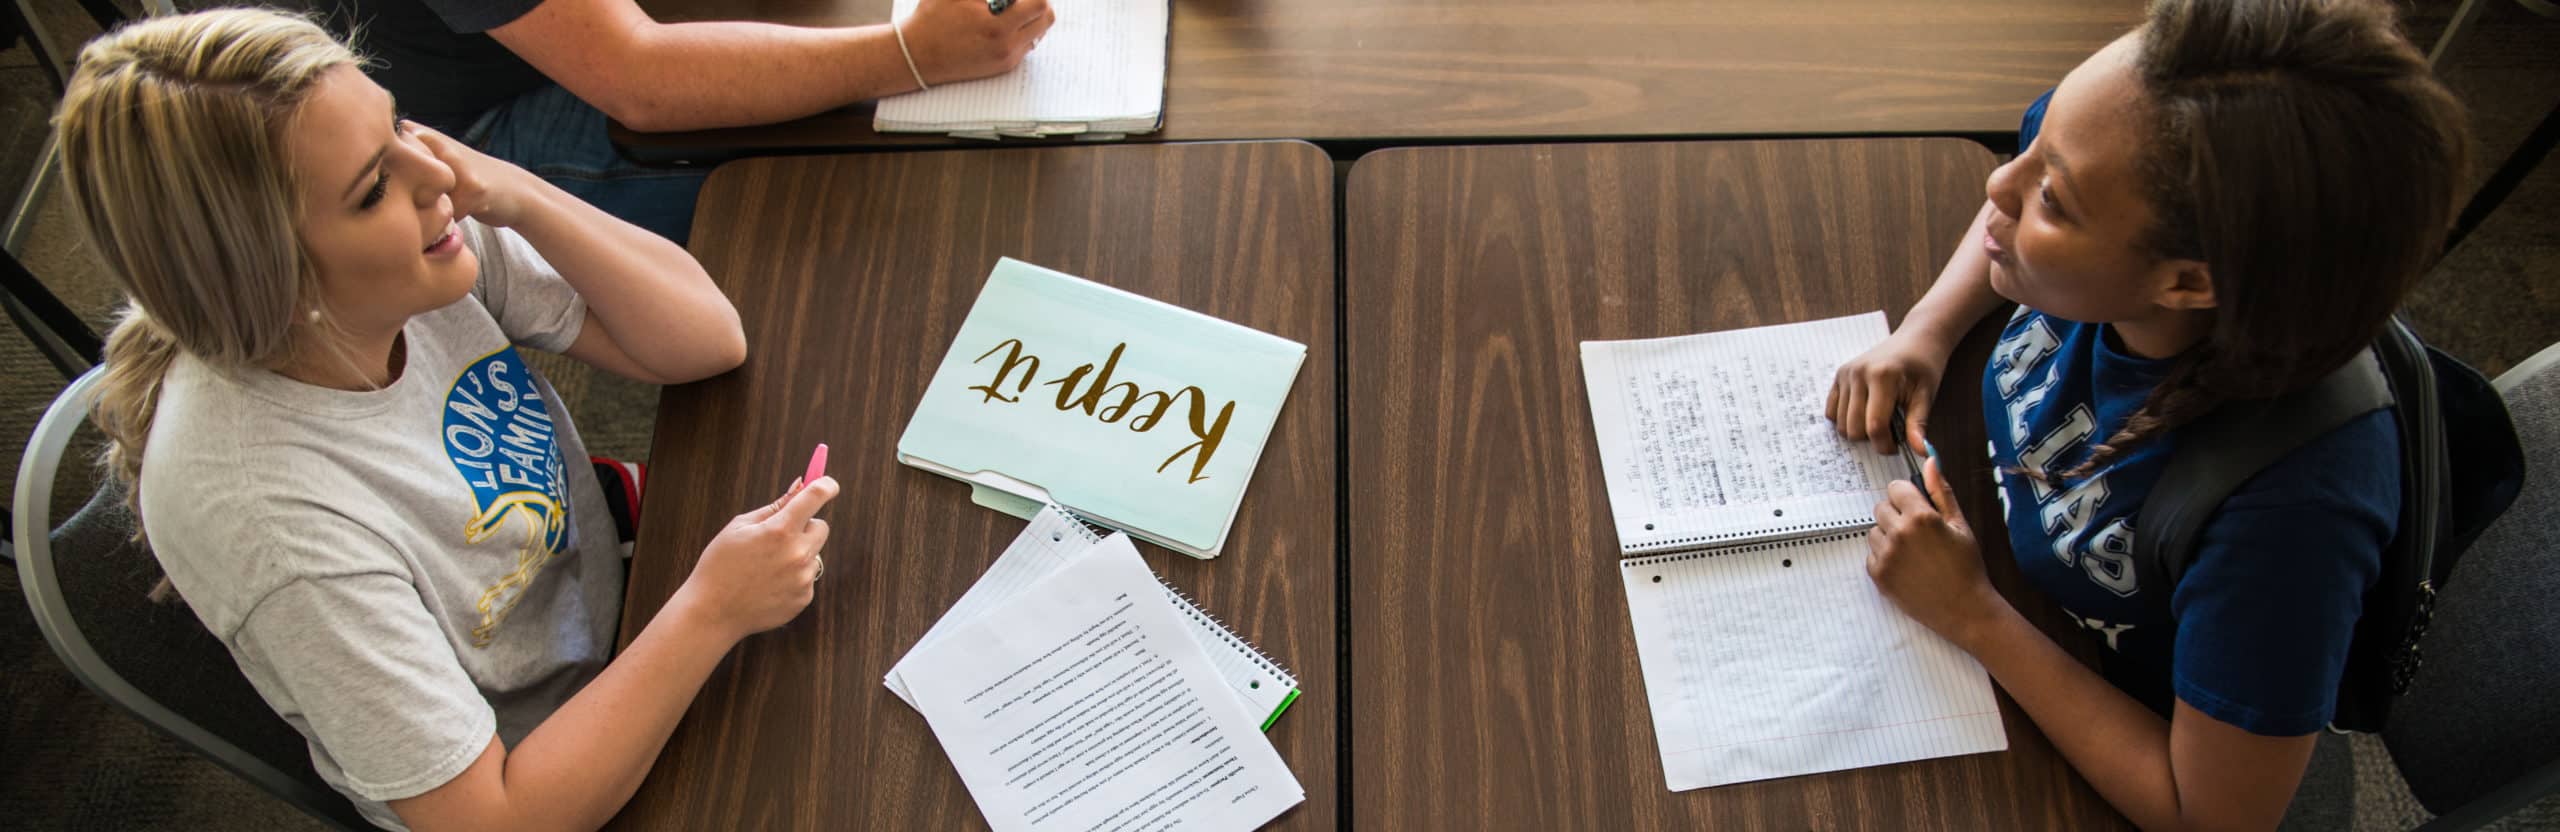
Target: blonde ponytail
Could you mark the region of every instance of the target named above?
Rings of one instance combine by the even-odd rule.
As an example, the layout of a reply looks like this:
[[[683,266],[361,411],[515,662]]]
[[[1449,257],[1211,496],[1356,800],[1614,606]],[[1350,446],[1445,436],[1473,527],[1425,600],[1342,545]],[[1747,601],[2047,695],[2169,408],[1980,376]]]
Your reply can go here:
[[[138,306],[126,304],[105,344],[104,369],[91,420],[110,439],[101,459],[110,473],[127,487],[127,502],[138,505],[138,482],[142,455],[158,404],[161,382],[182,348]]]
[[[92,416],[111,441],[101,462],[127,489],[127,499],[139,518],[139,472],[164,378],[181,352],[222,369],[273,366],[291,353],[297,309],[312,308],[318,285],[298,239],[294,169],[279,131],[326,71],[360,62],[352,50],[307,18],[264,9],[222,9],[136,21],[86,45],[53,121],[69,200],[94,250],[128,300],[106,345],[106,372]]]

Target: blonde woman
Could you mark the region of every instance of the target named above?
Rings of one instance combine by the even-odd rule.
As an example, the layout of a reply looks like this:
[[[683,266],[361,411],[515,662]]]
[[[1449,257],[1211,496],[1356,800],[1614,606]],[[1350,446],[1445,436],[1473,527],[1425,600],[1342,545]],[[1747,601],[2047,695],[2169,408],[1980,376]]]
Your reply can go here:
[[[95,417],[111,438],[110,467],[133,488],[143,527],[172,582],[269,703],[308,738],[316,769],[379,825],[420,829],[594,829],[626,803],[711,668],[742,637],[789,622],[811,599],[828,527],[812,517],[838,490],[825,477],[740,517],[709,543],[688,582],[626,651],[611,655],[624,576],[611,520],[572,421],[517,347],[556,351],[614,373],[661,384],[701,378],[740,364],[745,348],[736,314],[693,259],[669,242],[594,209],[521,170],[400,119],[390,97],[359,70],[356,55],[308,20],[267,11],[223,10],[134,23],[87,46],[55,122],[71,197],[97,251],[131,300],[107,347],[109,373]]]

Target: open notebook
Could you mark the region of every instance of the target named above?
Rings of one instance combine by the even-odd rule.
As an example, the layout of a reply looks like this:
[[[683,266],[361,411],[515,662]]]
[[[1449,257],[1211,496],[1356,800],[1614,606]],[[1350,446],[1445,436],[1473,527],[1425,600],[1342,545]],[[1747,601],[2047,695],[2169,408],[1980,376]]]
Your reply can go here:
[[[977,618],[1100,547],[1105,539],[1058,505],[1045,506],[981,577],[887,674],[883,683],[910,706],[918,704],[903,674],[915,652],[933,644],[959,626]],[[1269,730],[1300,694],[1297,681],[1287,670],[1167,583],[1161,587],[1187,633],[1204,648],[1218,676],[1264,732]]]
[[[987,78],[946,84],[881,100],[874,113],[876,131],[945,133],[968,138],[1069,135],[1101,140],[1154,131],[1161,123],[1165,86],[1170,7],[1168,0],[1081,0],[1058,6],[1055,23],[1014,71]],[[918,6],[918,0],[895,0],[893,17],[905,21]]]
[[[1837,437],[1822,410],[1835,369],[1888,335],[1881,311],[1845,318],[1681,337],[1581,344],[1585,378],[1622,558],[1619,562],[1668,787],[1677,790],[2005,749],[2005,734],[1986,674],[1972,658],[1893,607],[1865,575],[1865,531],[1887,484],[1911,464]]]

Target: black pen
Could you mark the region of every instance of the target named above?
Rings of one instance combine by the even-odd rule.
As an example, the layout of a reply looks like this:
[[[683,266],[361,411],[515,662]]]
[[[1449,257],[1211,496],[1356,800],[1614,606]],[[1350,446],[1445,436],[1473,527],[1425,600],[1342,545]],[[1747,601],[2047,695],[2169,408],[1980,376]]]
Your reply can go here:
[[[1893,426],[1897,443],[1897,453],[1909,468],[1911,481],[1920,491],[1932,507],[1936,508],[1934,501],[1930,496],[1922,465],[1912,453],[1913,449],[1908,442],[1909,431],[1907,415],[1902,407],[1896,406],[1892,414]],[[1933,460],[1936,456],[1934,447],[1928,444],[1924,438],[1923,443],[1927,456]]]

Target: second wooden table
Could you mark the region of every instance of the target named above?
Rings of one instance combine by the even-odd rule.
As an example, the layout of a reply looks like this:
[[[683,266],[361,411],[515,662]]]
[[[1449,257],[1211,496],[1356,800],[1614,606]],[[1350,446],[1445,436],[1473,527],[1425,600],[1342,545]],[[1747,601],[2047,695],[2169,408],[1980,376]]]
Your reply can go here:
[[[1350,768],[1355,827],[1393,829],[2085,829],[2111,825],[2113,815],[2004,695],[2008,751],[1675,792],[1667,791],[1618,569],[1616,541],[1579,365],[1579,341],[1670,336],[1885,310],[1897,322],[1941,267],[1979,207],[1993,159],[1981,146],[1954,140],[1866,140],[1443,148],[1385,151],[1358,161],[1347,188],[1346,377],[1351,697]],[[1949,450],[1985,447],[1975,380],[1996,321],[1987,323],[1953,363],[1937,404],[1933,443]],[[2030,611],[2049,607],[2018,584],[1979,453],[1943,456],[1984,542],[1995,582]]]

